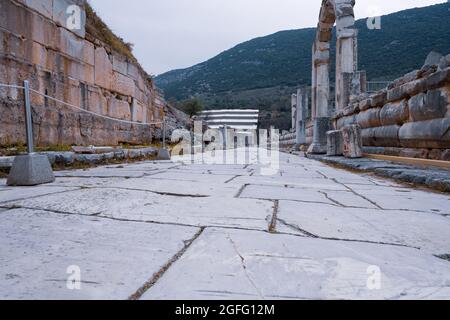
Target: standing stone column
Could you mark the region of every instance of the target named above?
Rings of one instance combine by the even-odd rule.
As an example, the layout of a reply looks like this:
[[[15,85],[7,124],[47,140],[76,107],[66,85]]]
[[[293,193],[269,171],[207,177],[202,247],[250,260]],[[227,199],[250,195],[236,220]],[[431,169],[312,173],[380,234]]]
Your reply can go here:
[[[298,106],[297,103],[297,96],[296,94],[292,94],[291,99],[291,111],[292,125],[292,129],[295,130],[296,130],[296,123]]]
[[[294,149],[299,150],[301,146],[306,144],[306,123],[308,103],[309,103],[308,92],[306,89],[298,89],[297,94],[297,116],[296,120],[297,124],[296,125],[296,144]]]
[[[316,42],[315,45],[314,63],[313,68],[315,71],[315,81],[316,85],[315,92],[315,109],[313,121],[314,129],[314,133],[313,142],[308,151],[309,153],[318,154],[323,154],[327,152],[327,138],[326,133],[330,129],[329,106],[329,91],[330,93],[329,76],[330,50],[330,44],[326,42]]]
[[[358,66],[357,57],[357,30],[353,28],[354,24],[354,17],[350,15],[338,17],[337,24],[336,62],[336,110],[341,111],[347,106],[349,102],[351,82],[354,74],[357,70]]]

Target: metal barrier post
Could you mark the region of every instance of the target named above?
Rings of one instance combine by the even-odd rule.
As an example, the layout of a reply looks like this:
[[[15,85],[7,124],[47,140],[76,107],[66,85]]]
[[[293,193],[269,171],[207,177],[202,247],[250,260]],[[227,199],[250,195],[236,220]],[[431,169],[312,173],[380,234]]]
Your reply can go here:
[[[10,186],[32,186],[54,182],[55,180],[51,165],[47,156],[47,155],[34,154],[32,113],[31,106],[29,81],[24,81],[24,94],[25,116],[27,147],[27,154],[19,155],[15,157],[12,167],[8,176],[7,183]]]
[[[32,115],[30,97],[30,92],[29,81],[25,80],[24,83],[24,91],[25,113],[26,130],[27,146],[27,150],[28,154],[30,154],[34,153],[33,131]]]
[[[162,145],[161,149],[158,150],[157,160],[169,160],[171,159],[170,152],[166,147],[166,119],[164,114],[162,122]]]
[[[163,121],[162,126],[163,126],[162,130],[163,128],[162,137],[163,141],[162,144],[162,148],[165,149],[166,147],[166,125],[165,116],[163,116]]]

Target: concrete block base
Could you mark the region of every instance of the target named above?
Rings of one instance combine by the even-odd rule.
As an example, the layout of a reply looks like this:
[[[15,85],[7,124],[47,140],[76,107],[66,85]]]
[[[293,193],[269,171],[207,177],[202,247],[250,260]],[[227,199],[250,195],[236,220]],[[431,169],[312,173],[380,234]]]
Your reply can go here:
[[[308,153],[315,154],[327,154],[327,137],[326,133],[329,131],[330,125],[330,119],[327,117],[323,117],[314,119],[314,135],[313,142],[308,149]]]
[[[158,152],[157,156],[157,160],[171,160],[171,158],[170,153],[168,149],[159,149]]]
[[[10,186],[32,186],[55,182],[53,171],[47,156],[46,155],[30,154],[22,155],[16,156],[11,169],[6,183]]]

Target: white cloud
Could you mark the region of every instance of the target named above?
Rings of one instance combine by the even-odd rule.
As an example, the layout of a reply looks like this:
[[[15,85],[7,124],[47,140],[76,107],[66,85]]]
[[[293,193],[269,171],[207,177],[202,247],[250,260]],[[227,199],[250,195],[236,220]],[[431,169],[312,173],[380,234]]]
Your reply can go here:
[[[321,0],[161,0],[90,0],[91,4],[107,24],[119,35],[127,41],[135,44],[134,53],[145,69],[152,74],[157,74],[174,69],[187,67],[205,60],[241,42],[283,30],[316,26]],[[357,0],[355,10],[357,18],[369,17],[375,8],[381,15],[409,8],[425,6],[445,2],[444,0]]]

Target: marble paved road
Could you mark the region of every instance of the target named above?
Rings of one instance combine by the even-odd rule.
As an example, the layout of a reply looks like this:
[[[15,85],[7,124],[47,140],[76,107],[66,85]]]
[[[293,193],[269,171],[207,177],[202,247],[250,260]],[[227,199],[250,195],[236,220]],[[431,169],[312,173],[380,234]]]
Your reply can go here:
[[[258,165],[183,164],[174,162],[147,162],[100,167],[92,169],[58,172],[56,183],[34,187],[7,187],[4,180],[0,180],[0,299],[306,299],[450,299],[450,195],[415,189],[373,176],[340,170],[299,156],[280,154],[280,171],[268,176]]]

